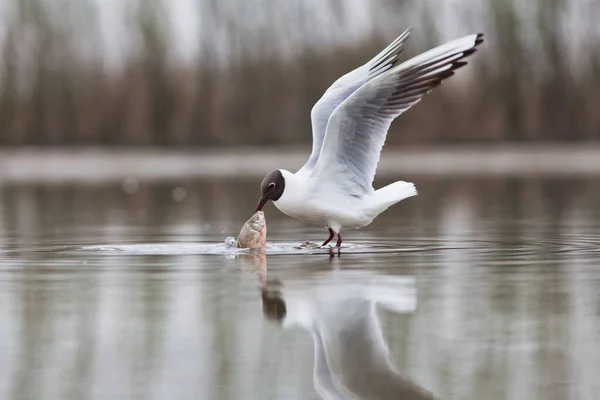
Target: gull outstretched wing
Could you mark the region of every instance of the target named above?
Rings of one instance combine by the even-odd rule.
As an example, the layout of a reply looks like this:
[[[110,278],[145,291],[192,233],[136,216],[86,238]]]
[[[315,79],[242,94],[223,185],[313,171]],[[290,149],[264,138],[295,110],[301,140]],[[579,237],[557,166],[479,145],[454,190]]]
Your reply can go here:
[[[313,138],[312,150],[307,163],[300,169],[306,171],[311,170],[317,162],[325,134],[327,123],[330,116],[337,106],[341,103],[360,87],[368,81],[378,76],[394,67],[398,62],[399,56],[403,50],[403,45],[410,33],[410,27],[394,40],[394,41],[367,63],[343,76],[331,85],[313,107],[311,111],[312,132]]]
[[[477,47],[483,40],[483,34],[473,34],[452,41],[421,54],[385,72],[370,80],[353,93],[334,110],[329,119],[319,159],[311,173],[331,189],[357,196],[373,192],[372,184],[377,166],[390,124],[394,119],[420,101],[422,97],[449,77],[453,75],[455,70],[467,64],[465,58],[475,52]]]

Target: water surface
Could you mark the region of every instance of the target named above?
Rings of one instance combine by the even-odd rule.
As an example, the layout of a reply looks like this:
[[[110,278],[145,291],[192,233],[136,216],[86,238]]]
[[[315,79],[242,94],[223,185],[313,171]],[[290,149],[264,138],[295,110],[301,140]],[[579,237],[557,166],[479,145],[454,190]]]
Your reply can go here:
[[[600,178],[572,176],[559,179],[486,177],[468,178],[402,177],[416,183],[420,194],[393,207],[366,229],[346,232],[341,256],[330,257],[327,251],[307,253],[288,251],[269,252],[265,255],[225,254],[219,250],[226,236],[235,236],[256,205],[258,179],[209,179],[150,183],[132,181],[90,184],[4,184],[0,189],[0,399],[297,399],[350,398],[349,390],[359,398],[385,398],[381,391],[420,398],[471,399],[596,399],[600,397],[600,294]],[[270,205],[266,209],[270,244],[288,249],[306,240],[324,241],[327,231],[289,219]]]

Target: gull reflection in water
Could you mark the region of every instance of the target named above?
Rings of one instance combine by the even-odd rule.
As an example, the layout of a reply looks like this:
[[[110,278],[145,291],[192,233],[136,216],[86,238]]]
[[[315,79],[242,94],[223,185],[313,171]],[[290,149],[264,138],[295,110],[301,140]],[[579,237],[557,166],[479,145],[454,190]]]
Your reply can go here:
[[[314,343],[315,354],[314,367],[314,387],[323,399],[434,399],[431,394],[399,373],[392,362],[387,345],[383,337],[376,309],[378,305],[397,313],[413,312],[416,307],[416,290],[414,278],[379,274],[367,271],[350,271],[335,270],[311,274],[310,279],[289,279],[275,284],[269,283],[261,288],[264,314],[267,318],[277,321],[286,329],[300,328],[311,333]]]

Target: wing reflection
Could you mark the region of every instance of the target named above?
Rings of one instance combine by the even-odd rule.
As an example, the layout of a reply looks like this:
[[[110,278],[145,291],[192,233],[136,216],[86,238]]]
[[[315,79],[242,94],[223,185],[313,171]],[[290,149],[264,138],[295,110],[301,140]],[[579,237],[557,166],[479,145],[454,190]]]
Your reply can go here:
[[[432,395],[400,374],[392,362],[387,345],[383,337],[376,308],[377,304],[397,313],[412,312],[416,307],[416,290],[414,278],[375,274],[367,271],[338,271],[317,272],[310,280],[289,279],[275,284],[269,283],[261,288],[264,314],[266,318],[280,322],[285,329],[302,329],[311,333],[314,343],[314,386],[323,399],[433,399]]]

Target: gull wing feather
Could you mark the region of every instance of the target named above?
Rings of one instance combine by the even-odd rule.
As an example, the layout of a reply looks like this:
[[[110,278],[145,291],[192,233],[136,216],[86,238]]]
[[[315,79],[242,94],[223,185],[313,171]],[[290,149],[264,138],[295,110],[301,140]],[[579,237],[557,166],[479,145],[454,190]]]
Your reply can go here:
[[[327,122],[334,109],[360,87],[368,81],[391,69],[398,63],[399,57],[403,50],[403,46],[410,33],[410,28],[406,30],[383,50],[367,63],[346,74],[333,83],[326,91],[320,99],[316,102],[311,111],[311,115],[313,142],[311,153],[307,162],[300,170],[308,170],[312,169],[318,160],[326,130]]]
[[[451,41],[417,56],[370,80],[353,93],[336,108],[329,119],[320,156],[312,172],[312,176],[319,176],[319,180],[330,190],[334,189],[350,195],[359,196],[373,192],[372,184],[377,166],[390,124],[394,119],[420,101],[422,97],[449,77],[453,75],[455,70],[467,64],[464,59],[476,51],[476,47],[483,41],[483,34],[474,34]]]

